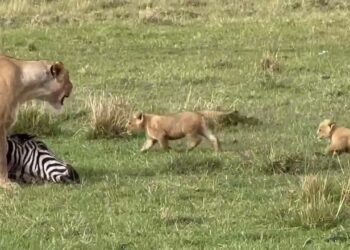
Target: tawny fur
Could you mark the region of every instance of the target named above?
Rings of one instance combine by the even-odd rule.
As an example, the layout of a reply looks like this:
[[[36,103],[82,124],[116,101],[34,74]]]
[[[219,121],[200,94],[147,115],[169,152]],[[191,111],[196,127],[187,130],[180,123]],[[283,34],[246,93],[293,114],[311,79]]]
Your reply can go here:
[[[139,112],[133,115],[127,125],[127,129],[128,133],[145,132],[148,137],[141,150],[142,152],[149,149],[158,142],[163,149],[170,149],[168,141],[180,139],[186,137],[190,140],[190,146],[188,150],[192,150],[201,143],[202,136],[212,142],[215,151],[217,152],[221,150],[219,140],[209,129],[206,124],[205,117],[204,115],[198,112],[186,112],[170,115],[143,114]]]
[[[68,72],[61,62],[45,61],[26,61],[0,55],[0,187],[6,188],[10,188],[12,185],[7,177],[7,164],[6,160],[7,146],[6,136],[9,129],[15,123],[17,110],[20,105],[25,102],[34,99],[38,99],[47,102],[56,109],[62,109],[64,99],[70,95],[73,87],[70,81]]]
[[[328,139],[330,140],[330,144],[326,149],[326,153],[336,155],[334,154],[349,153],[350,151],[350,129],[343,127],[338,127],[335,123],[328,119],[326,119],[319,124],[319,127],[317,133],[319,138],[322,139]]]

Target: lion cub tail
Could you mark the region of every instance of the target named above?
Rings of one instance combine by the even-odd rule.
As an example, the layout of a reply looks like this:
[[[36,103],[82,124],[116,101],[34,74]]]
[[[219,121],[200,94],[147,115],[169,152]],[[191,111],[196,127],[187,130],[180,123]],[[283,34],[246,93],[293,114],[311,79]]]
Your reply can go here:
[[[202,115],[205,119],[206,122],[209,127],[213,128],[219,126],[219,127],[224,124],[228,124],[233,122],[231,121],[235,122],[238,112],[239,111],[227,111],[229,112],[222,111],[207,110],[203,111],[198,111],[198,113]]]
[[[237,111],[228,111],[230,112],[218,111],[207,110],[203,111],[199,111],[197,112],[205,117],[205,118],[215,120],[221,118],[225,116],[229,116],[233,114],[233,113],[237,113]]]
[[[239,123],[245,124],[254,125],[260,124],[260,121],[256,118],[252,117],[248,117],[244,115],[241,115],[237,110],[231,111],[213,111],[208,110],[204,111],[199,111],[198,113],[202,115],[210,126],[217,126],[222,127],[231,126],[235,126]]]

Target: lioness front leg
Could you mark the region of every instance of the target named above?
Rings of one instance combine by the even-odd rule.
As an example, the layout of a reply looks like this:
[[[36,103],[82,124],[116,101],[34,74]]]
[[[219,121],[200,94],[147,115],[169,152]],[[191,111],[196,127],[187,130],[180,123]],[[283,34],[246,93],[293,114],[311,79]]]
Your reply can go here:
[[[212,142],[213,146],[215,151],[217,152],[221,151],[221,147],[220,142],[216,136],[208,129],[204,129],[204,132],[203,130],[202,135],[210,141]]]
[[[190,141],[190,145],[188,149],[187,148],[187,152],[188,152],[192,150],[196,147],[201,143],[201,138],[197,135],[190,135],[189,137]]]
[[[141,149],[141,153],[142,152],[149,150],[157,141],[153,139],[149,138],[148,138],[144,144]]]
[[[167,150],[171,149],[171,146],[170,148],[169,143],[167,139],[163,136],[163,138],[162,136],[159,140],[159,143],[162,149]]]
[[[7,159],[6,156],[8,147],[7,143],[6,134],[6,129],[4,128],[0,128],[0,187],[7,189],[9,189],[15,186],[17,186],[9,180],[8,177]]]

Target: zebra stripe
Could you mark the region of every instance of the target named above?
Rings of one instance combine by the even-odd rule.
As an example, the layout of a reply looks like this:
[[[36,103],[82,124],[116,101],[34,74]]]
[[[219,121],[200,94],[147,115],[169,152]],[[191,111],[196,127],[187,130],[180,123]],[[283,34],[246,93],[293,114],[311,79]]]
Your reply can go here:
[[[45,143],[28,134],[16,134],[7,137],[8,145],[7,160],[9,168],[9,178],[16,181],[26,182],[39,182],[41,181],[71,183],[80,183],[79,176],[72,166],[56,158],[53,152],[49,150]]]

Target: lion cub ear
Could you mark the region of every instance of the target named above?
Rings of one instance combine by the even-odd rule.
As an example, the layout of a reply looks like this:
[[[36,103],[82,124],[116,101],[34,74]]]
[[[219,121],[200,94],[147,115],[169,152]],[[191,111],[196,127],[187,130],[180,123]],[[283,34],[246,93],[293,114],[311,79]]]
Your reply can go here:
[[[51,64],[50,71],[51,73],[54,78],[58,76],[62,71],[64,68],[64,64],[61,62],[55,62],[52,66]]]
[[[134,118],[140,120],[144,119],[143,118],[143,113],[142,112],[138,112],[134,114]]]
[[[334,123],[336,122],[330,122],[329,125],[330,129],[333,129],[336,124]]]

